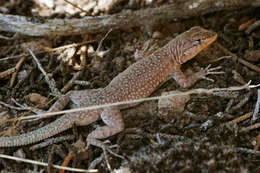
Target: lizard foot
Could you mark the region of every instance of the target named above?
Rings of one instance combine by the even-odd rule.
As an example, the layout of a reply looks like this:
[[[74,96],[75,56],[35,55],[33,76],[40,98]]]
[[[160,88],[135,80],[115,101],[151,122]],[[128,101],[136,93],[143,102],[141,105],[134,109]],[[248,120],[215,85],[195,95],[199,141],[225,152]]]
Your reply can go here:
[[[207,75],[212,74],[223,74],[226,72],[222,71],[215,71],[221,69],[222,67],[220,66],[212,68],[211,67],[210,69],[211,65],[210,63],[207,67],[198,72],[198,77],[202,79],[208,80],[209,81],[214,82],[214,80],[210,78],[206,77]]]
[[[97,139],[91,138],[87,138],[86,143],[87,141],[87,148],[91,145],[93,145],[102,149],[103,151],[107,166],[109,170],[112,170],[110,165],[109,162],[107,152],[108,152],[113,155],[122,159],[126,159],[124,157],[118,154],[117,154],[110,149],[110,147],[109,147],[104,143]],[[114,147],[113,145],[111,148]]]

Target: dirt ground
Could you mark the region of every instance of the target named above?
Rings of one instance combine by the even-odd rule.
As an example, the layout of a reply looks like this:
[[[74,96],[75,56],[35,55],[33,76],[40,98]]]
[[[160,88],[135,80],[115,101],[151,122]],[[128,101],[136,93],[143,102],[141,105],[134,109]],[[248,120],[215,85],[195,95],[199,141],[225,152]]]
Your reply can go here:
[[[199,88],[209,89],[216,88],[224,88],[244,85],[251,80],[251,85],[256,85],[260,83],[259,73],[260,45],[260,26],[248,34],[242,25],[249,25],[260,19],[259,8],[247,8],[236,10],[229,10],[210,13],[200,16],[178,21],[172,21],[162,25],[158,24],[152,28],[136,27],[125,30],[116,30],[95,34],[48,37],[26,37],[10,40],[0,40],[0,73],[17,66],[17,62],[24,60],[17,74],[13,71],[4,77],[0,77],[0,136],[14,136],[37,129],[55,120],[57,116],[47,119],[3,122],[8,119],[31,115],[35,108],[45,111],[54,103],[54,95],[34,60],[31,56],[20,56],[28,53],[28,47],[33,51],[43,68],[54,80],[58,89],[64,93],[73,90],[80,90],[104,88],[116,76],[136,61],[133,55],[139,50],[143,50],[147,47],[155,49],[162,46],[179,34],[194,26],[198,26],[215,31],[218,35],[217,41],[183,66],[183,70],[189,72],[189,68],[195,71],[207,67],[209,63],[214,67],[221,66],[224,74],[210,75],[207,76],[215,81],[201,80],[189,89],[182,89],[172,78],[160,86],[151,96],[159,96],[164,92],[177,90],[184,91]],[[256,88],[227,92],[220,92],[213,94],[192,94],[183,105],[183,111],[170,110],[162,113],[158,107],[158,101],[149,101],[122,111],[126,130],[109,138],[108,146],[114,146],[111,150],[125,158],[120,158],[108,153],[108,161],[115,172],[215,172],[260,172],[260,156],[259,152],[260,138],[259,128],[253,128],[253,124],[259,124],[259,118],[252,123],[251,119],[256,105],[258,96]],[[11,148],[1,148],[0,153],[48,163],[48,168],[31,164],[0,158],[0,173],[15,172],[60,172],[50,166],[53,164],[61,166],[67,156],[73,155],[65,166],[84,169],[98,169],[98,172],[110,172],[102,150],[96,147],[90,146],[87,151],[76,153],[86,145],[85,139],[89,133],[99,126],[103,126],[102,120],[87,126],[75,127],[51,138],[46,144],[31,145]],[[0,6],[5,7],[9,14],[31,17],[41,20],[47,19],[47,15],[39,17],[38,14],[49,14],[48,18],[81,18],[81,13],[76,10],[75,14],[48,11],[31,1],[7,1],[0,2]],[[101,7],[89,9],[88,15],[97,16],[107,14],[112,15],[126,10],[131,11],[166,5],[172,1],[158,1],[145,4],[139,1],[122,1],[107,9]],[[50,49],[82,42],[83,44],[57,51],[49,51]],[[0,31],[0,35],[11,37],[12,33]],[[78,74],[74,83],[68,85],[69,81]],[[245,119],[235,119],[246,115]]]

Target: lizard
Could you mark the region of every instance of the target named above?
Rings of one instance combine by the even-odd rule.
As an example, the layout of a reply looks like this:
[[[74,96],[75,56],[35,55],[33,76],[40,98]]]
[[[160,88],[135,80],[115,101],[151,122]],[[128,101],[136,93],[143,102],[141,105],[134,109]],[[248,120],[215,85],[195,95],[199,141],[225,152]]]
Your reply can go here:
[[[73,102],[72,107],[85,107],[95,105],[99,105],[124,101],[128,101],[147,97],[155,90],[158,85],[166,80],[171,75],[181,87],[186,88],[190,87],[197,81],[204,78],[209,74],[214,74],[214,68],[208,68],[202,69],[198,72],[186,77],[181,70],[181,65],[194,57],[200,52],[214,42],[217,37],[217,33],[198,26],[196,26],[179,35],[172,40],[167,44],[149,55],[142,58],[130,66],[124,71],[115,77],[105,88],[91,92],[87,92],[87,90],[75,91],[71,91],[61,97],[52,105],[48,111],[51,112],[62,110],[69,102]],[[30,132],[16,136],[6,137],[0,138],[0,147],[13,147],[26,145],[35,143],[60,133],[68,129],[73,127],[74,123],[77,126],[84,126],[96,121],[102,119],[105,125],[97,128],[88,135],[86,140],[88,145],[94,145],[103,148],[103,144],[99,139],[104,139],[116,134],[124,130],[124,123],[119,109],[124,109],[136,105],[135,103],[130,105],[125,105],[109,107],[70,113],[62,116],[49,124],[45,126]]]

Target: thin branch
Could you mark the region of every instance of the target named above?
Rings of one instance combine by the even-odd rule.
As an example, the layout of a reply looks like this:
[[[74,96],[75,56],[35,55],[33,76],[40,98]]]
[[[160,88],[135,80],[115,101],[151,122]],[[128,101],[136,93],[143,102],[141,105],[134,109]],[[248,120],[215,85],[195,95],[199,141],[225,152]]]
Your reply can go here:
[[[11,32],[29,36],[44,36],[67,35],[76,35],[80,34],[93,33],[106,32],[110,29],[116,30],[117,29],[128,29],[132,27],[139,27],[144,26],[145,28],[150,27],[156,24],[161,24],[182,19],[185,19],[213,12],[225,10],[232,10],[250,7],[260,7],[260,0],[203,0],[193,0],[182,3],[174,3],[170,5],[166,5],[155,8],[151,8],[143,9],[135,11],[124,12],[112,15],[93,17],[88,16],[80,19],[52,19],[41,22],[23,16],[11,15],[0,14],[0,31]]]
[[[21,58],[18,62],[15,67],[16,69],[16,70],[12,75],[11,79],[10,80],[10,87],[13,87],[15,81],[19,71],[20,71],[21,65],[22,67],[24,60],[25,62],[26,56],[25,56]]]
[[[252,25],[251,24],[245,32],[248,34],[249,34],[258,27],[260,26],[260,20],[257,21],[255,21]]]
[[[82,11],[83,12],[89,13],[88,12],[75,4],[67,0],[63,0],[66,2],[76,8]]]
[[[1,101],[0,100],[0,105],[2,105],[11,109],[16,110],[20,110],[18,111],[23,110],[27,110],[25,111],[30,110],[31,110],[31,108],[25,107],[16,107],[9,104],[5,103]],[[1,121],[0,123],[1,125]]]
[[[245,60],[241,58],[237,58],[239,57],[235,54],[231,52],[226,48],[222,46],[223,45],[217,43],[216,45],[225,53],[230,54],[228,55],[232,56],[234,61],[237,61],[251,69],[256,71],[260,73],[260,68],[257,66],[253,64],[252,64]]]
[[[11,159],[9,160],[14,160],[22,162],[29,163],[33,164],[47,167],[49,165],[46,163],[33,160],[25,159],[17,157],[1,154],[0,153],[0,158]],[[62,169],[70,171],[79,172],[97,172],[97,170],[95,169],[88,170],[75,168],[65,167],[57,165],[51,165],[55,168],[58,169]]]
[[[146,101],[159,100],[157,99],[168,98],[175,96],[185,95],[196,94],[214,94],[215,92],[224,91],[233,91],[242,90],[248,88],[250,88],[250,82],[245,85],[238,87],[221,88],[205,89],[200,88],[198,89],[194,89],[184,92],[176,93],[167,95],[151,97],[143,98],[135,100],[125,101],[107,104],[100,105],[96,105],[85,107],[77,108],[61,111],[53,112],[49,112],[37,115],[28,116],[19,118],[19,120],[24,120],[36,118],[41,118],[48,117],[52,115],[58,115],[66,113],[70,113],[74,112],[90,110],[115,106],[128,104],[139,103]]]
[[[256,124],[251,125],[247,127],[242,128],[240,131],[243,132],[247,132],[255,129],[260,128],[260,123],[256,123]]]
[[[56,87],[56,83],[54,79],[46,73],[39,61],[34,54],[31,49],[27,48],[27,49],[35,61],[38,67],[38,68],[43,74],[46,82],[49,86],[49,87],[54,95],[62,96],[60,95],[62,95],[58,89]]]
[[[254,111],[252,119],[252,122],[256,121],[259,117],[259,115],[257,114],[259,114],[260,100],[260,89],[258,89],[258,93],[257,100]]]
[[[5,71],[1,72],[0,73],[0,79],[4,78],[13,73],[16,72],[16,68],[14,67],[12,68],[11,68]]]
[[[60,54],[60,52],[64,50],[72,47],[76,47],[90,43],[97,42],[97,40],[90,40],[88,41],[81,42],[79,43],[75,43],[59,47],[51,49],[45,49],[42,51],[38,51],[33,53],[36,54],[40,54],[46,52],[54,52],[58,54]],[[21,53],[23,54],[8,56],[10,57],[2,58],[1,57],[0,62],[3,61],[9,60],[12,59],[20,58],[24,56],[26,56],[26,57],[30,55],[29,53]]]
[[[251,112],[247,113],[246,114],[239,117],[224,124],[227,125],[233,125],[245,120],[251,117],[253,113]]]

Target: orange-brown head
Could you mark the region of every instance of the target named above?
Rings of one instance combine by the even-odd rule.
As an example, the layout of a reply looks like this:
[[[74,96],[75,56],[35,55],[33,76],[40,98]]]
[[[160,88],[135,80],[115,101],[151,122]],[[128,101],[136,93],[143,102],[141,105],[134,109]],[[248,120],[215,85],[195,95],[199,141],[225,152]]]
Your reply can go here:
[[[199,52],[208,46],[215,41],[217,37],[217,33],[210,31],[198,26],[194,26],[196,27],[193,27],[189,30],[181,34],[174,39],[170,45],[170,50],[173,56],[174,61],[180,64],[182,64],[196,56]]]

